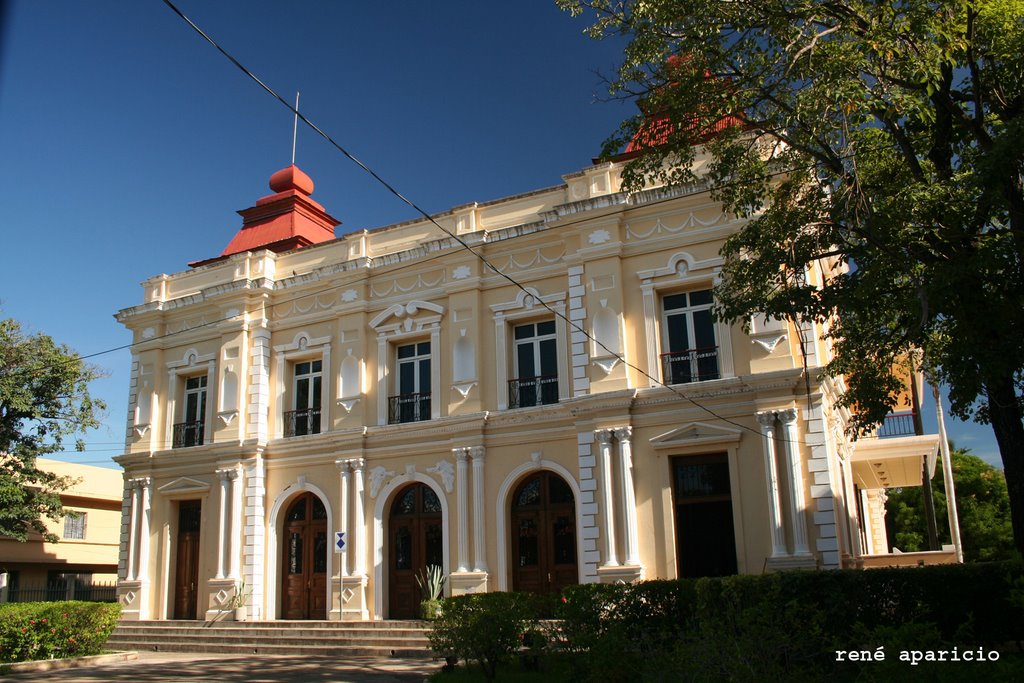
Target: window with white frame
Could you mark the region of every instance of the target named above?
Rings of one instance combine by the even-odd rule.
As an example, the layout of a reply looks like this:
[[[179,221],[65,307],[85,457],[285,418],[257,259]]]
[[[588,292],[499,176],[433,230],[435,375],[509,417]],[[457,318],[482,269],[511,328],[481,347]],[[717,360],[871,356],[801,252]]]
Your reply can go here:
[[[559,398],[558,381],[558,363],[555,320],[549,320],[532,323],[516,325],[513,329],[514,356],[513,378],[508,381],[509,408],[527,407],[546,404],[557,403]]]
[[[697,290],[663,295],[662,300],[662,350],[661,357],[662,379],[665,384],[678,384],[717,379],[721,376],[718,345],[712,313],[713,298],[711,289]]]
[[[284,413],[284,437],[299,436],[321,433],[322,374],[323,360],[317,359],[295,362],[293,366],[293,377],[292,394],[294,410]]]
[[[431,341],[421,341],[395,346],[395,393],[388,398],[388,423],[393,424],[429,420],[431,416]]]
[[[64,520],[64,527],[63,538],[70,539],[84,540],[86,536],[86,529],[87,513],[83,512],[67,511]]]
[[[185,383],[182,407],[181,422],[174,423],[172,448],[178,448],[203,445],[204,439],[208,376],[204,374],[185,378]]]

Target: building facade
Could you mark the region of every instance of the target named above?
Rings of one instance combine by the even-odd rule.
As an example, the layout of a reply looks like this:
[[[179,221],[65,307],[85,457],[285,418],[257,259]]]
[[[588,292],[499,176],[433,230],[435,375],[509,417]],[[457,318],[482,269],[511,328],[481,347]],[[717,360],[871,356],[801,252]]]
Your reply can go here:
[[[794,567],[836,568],[888,550],[882,520],[885,487],[921,482],[921,457],[935,457],[936,436],[877,440],[868,458],[843,434],[847,416],[833,407],[842,387],[815,377],[829,354],[817,326],[756,319],[750,332],[712,320],[711,309],[722,241],[741,226],[700,186],[620,192],[620,163],[603,163],[563,177],[565,184],[499,200],[460,206],[433,218],[467,246],[424,219],[333,237],[337,221],[312,199],[313,182],[293,165],[271,176],[271,193],[243,212],[243,226],[222,255],[143,282],[143,303],[116,314],[134,339],[126,448],[119,592],[126,619],[213,618],[241,593],[250,619],[383,619],[416,616],[420,600],[415,575],[429,564],[443,567],[450,594],[502,590],[551,592],[573,583],[761,572]]]
[[[36,465],[41,469],[70,479],[74,482],[60,496],[67,515],[60,521],[44,520],[48,530],[60,539],[55,543],[49,542],[36,532],[31,532],[26,542],[0,537],[0,602],[69,599],[112,599],[117,573],[120,536],[122,473],[119,469],[104,468],[39,458]]]

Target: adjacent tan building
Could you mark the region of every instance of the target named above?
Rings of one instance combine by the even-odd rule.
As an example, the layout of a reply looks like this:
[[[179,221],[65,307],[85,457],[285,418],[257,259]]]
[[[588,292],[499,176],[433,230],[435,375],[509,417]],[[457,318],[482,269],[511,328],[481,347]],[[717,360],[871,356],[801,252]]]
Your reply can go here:
[[[40,534],[32,532],[26,542],[0,537],[0,602],[29,600],[104,597],[92,594],[93,584],[112,584],[116,581],[120,538],[123,476],[119,469],[104,468],[39,458],[36,463],[40,469],[71,478],[75,483],[61,494],[62,504],[68,513],[59,523],[45,518],[46,528],[60,539],[55,543],[45,541]]]
[[[711,200],[704,185],[621,193],[619,163],[604,163],[565,176],[561,185],[494,201],[463,205],[433,217],[458,240],[424,219],[332,237],[337,221],[312,199],[313,182],[293,165],[273,175],[270,194],[242,213],[244,225],[221,256],[143,282],[143,302],[116,314],[134,340],[126,449],[119,592],[126,619],[204,618],[224,610],[241,589],[250,619],[376,619],[415,616],[419,600],[414,574],[429,564],[443,566],[451,593],[503,590],[554,591],[572,583],[746,573],[797,567],[837,568],[887,551],[882,520],[883,488],[921,482],[921,457],[935,457],[937,436],[907,437],[852,443],[843,433],[848,416],[833,407],[842,386],[816,378],[829,353],[817,325],[757,319],[750,333],[712,320],[710,310],[723,240],[742,224]]]

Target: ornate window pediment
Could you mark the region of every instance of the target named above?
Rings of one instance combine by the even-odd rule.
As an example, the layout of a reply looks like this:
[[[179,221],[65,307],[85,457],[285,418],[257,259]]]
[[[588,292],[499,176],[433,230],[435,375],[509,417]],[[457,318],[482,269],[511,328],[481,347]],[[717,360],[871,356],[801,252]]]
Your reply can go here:
[[[737,444],[743,435],[739,428],[724,427],[697,422],[693,422],[649,439],[652,447],[656,449],[676,449],[695,446],[703,448],[709,446],[728,446]]]

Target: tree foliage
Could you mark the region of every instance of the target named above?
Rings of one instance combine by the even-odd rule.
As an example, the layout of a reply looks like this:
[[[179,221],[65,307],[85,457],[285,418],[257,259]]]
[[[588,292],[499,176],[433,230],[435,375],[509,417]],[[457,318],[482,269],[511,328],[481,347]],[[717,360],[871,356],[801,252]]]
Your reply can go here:
[[[65,439],[82,435],[89,428],[98,426],[103,404],[90,396],[87,384],[98,376],[96,369],[88,365],[66,346],[57,344],[46,334],[27,335],[16,320],[0,320],[0,535],[26,540],[30,529],[40,533],[48,540],[58,540],[46,530],[45,518],[60,521],[63,511],[59,493],[73,483],[70,479],[38,469],[37,457],[61,451]],[[80,451],[83,445],[79,437],[76,444]]]
[[[1012,503],[1016,545],[1024,551],[1024,428],[1021,405],[1024,358],[1024,8],[1024,0],[925,1],[829,0],[558,0],[570,12],[593,11],[592,36],[621,35],[629,40],[619,72],[609,85],[614,96],[637,98],[643,110],[606,143],[606,152],[613,155],[629,140],[651,141],[623,175],[628,190],[653,181],[680,185],[705,179],[728,210],[751,219],[724,247],[723,281],[716,291],[718,316],[748,323],[757,314],[821,324],[836,353],[824,371],[846,380],[842,403],[853,409],[853,432],[876,424],[894,407],[901,382],[891,369],[919,349],[927,371],[949,387],[953,413],[992,423],[1002,455]],[[695,167],[705,152],[711,160]]]
[[[1005,478],[1002,472],[966,450],[956,449],[951,452],[958,518],[966,561],[991,561],[1013,559],[1016,554],[1014,547],[1009,514],[1009,500]],[[927,551],[926,524],[922,487],[906,487],[887,490],[886,524],[890,544],[905,552]],[[947,519],[948,504],[941,460],[932,484],[940,541],[947,544],[951,542]]]

